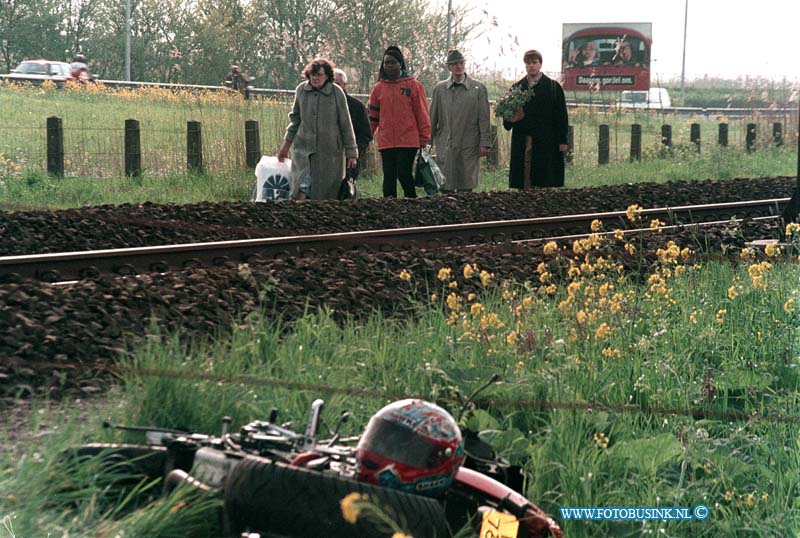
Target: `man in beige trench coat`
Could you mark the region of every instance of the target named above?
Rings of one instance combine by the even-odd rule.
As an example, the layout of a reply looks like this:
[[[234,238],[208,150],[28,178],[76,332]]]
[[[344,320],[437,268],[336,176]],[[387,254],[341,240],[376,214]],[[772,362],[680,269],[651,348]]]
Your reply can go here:
[[[446,63],[451,76],[447,79],[436,84],[432,93],[430,113],[433,140],[437,163],[446,179],[443,191],[471,191],[477,187],[480,169],[480,158],[488,155],[491,144],[488,94],[484,84],[466,76],[465,59],[461,52],[455,49],[448,51]]]

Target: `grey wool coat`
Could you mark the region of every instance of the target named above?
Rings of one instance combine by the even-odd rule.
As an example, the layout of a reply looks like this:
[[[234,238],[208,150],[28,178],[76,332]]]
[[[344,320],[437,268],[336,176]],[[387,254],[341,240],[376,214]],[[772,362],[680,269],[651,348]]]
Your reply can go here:
[[[310,178],[309,198],[319,200],[337,198],[341,182],[345,175],[346,158],[358,158],[358,152],[345,94],[340,87],[329,81],[319,90],[315,90],[307,80],[297,86],[293,109],[289,116],[290,121],[284,139],[293,143],[292,155],[291,176],[292,196],[296,195],[303,178]]]
[[[454,83],[452,77],[436,84],[432,93],[430,113],[433,143],[435,147],[436,161],[446,179],[445,190],[465,189],[475,189],[478,183],[480,168],[480,147],[491,147],[489,104],[486,87],[480,82],[467,76],[462,84]]]

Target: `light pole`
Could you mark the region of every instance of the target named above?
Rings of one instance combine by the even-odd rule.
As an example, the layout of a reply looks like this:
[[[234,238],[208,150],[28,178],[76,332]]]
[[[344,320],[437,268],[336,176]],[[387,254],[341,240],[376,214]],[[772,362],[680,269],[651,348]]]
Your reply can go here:
[[[686,47],[687,26],[688,18],[688,0],[685,0],[685,10],[684,29],[683,52],[682,62],[681,85],[681,106],[685,106],[684,96],[685,94],[685,69]]]
[[[448,0],[447,21],[447,26],[446,47],[446,51],[450,50],[451,36],[452,14],[452,0]]]
[[[131,29],[130,25],[131,9],[131,0],[126,0],[125,9],[125,81],[131,81]]]

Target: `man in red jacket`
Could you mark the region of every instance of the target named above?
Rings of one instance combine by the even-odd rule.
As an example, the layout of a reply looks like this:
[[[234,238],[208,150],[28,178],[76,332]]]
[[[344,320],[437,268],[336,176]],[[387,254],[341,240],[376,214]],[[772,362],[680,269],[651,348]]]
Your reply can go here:
[[[429,143],[431,134],[431,126],[425,90],[421,83],[406,71],[406,67],[402,53],[398,47],[391,46],[386,49],[381,66],[379,80],[371,90],[368,106],[370,125],[373,133],[378,132],[378,146],[381,156],[384,176],[383,193],[384,197],[396,197],[398,179],[403,189],[404,197],[416,198],[412,169],[417,151]]]

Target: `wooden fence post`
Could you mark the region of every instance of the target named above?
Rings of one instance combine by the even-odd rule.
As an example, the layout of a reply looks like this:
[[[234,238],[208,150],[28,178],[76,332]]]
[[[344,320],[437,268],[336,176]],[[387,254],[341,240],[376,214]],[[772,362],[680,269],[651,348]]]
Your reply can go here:
[[[773,143],[775,147],[783,147],[782,125],[780,122],[773,122]]]
[[[247,120],[245,123],[245,136],[246,164],[249,170],[254,170],[261,157],[259,123],[255,120]]]
[[[609,160],[610,137],[609,126],[606,124],[601,124],[599,127],[598,150],[598,164],[608,164]]]
[[[46,137],[47,143],[47,173],[59,177],[64,177],[64,155],[63,132],[63,123],[61,118],[55,116],[47,117]]]
[[[490,140],[492,141],[487,158],[488,166],[493,169],[497,167],[499,163],[499,154],[498,133],[498,129],[497,125],[490,124]]]
[[[574,160],[574,125],[568,125],[567,142],[568,147],[567,151],[565,155],[565,162],[568,164],[573,164]]]
[[[722,147],[728,147],[728,139],[729,125],[726,123],[720,123],[718,127],[718,145]]]
[[[697,123],[692,123],[690,127],[690,137],[691,143],[695,144],[697,153],[701,153],[701,136],[700,125]]]
[[[187,166],[190,173],[196,173],[203,174],[203,169],[202,140],[201,122],[197,121],[187,121]]]
[[[641,147],[642,129],[640,124],[635,123],[631,125],[630,159],[631,162],[641,160]]]
[[[672,126],[668,124],[664,124],[661,128],[661,142],[665,149],[670,149],[672,146]]]
[[[755,123],[748,123],[746,133],[746,150],[748,153],[754,151],[755,147],[756,139],[756,130],[757,128]]]
[[[125,119],[125,125],[124,148],[124,161],[125,175],[128,177],[139,177],[141,174],[141,154],[140,131],[139,121],[134,119]]]

